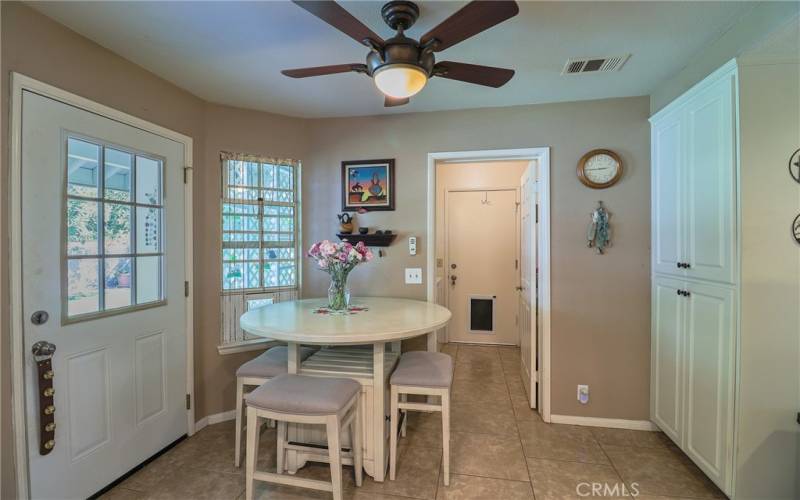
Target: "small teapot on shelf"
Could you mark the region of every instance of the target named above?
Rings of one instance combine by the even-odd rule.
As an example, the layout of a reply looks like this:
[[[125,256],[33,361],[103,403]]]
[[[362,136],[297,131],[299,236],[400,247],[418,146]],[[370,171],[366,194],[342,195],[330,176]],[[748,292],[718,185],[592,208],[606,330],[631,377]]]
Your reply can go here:
[[[353,222],[352,224],[353,219],[351,215],[347,213],[337,214],[337,218],[340,222],[339,232],[342,234],[351,234],[353,231]]]

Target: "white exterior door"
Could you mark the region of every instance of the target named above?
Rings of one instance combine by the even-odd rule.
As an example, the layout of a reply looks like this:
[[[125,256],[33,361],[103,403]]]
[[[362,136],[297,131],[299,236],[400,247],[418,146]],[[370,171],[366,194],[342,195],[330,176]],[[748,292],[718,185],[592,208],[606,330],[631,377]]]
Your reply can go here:
[[[729,491],[729,484],[733,431],[733,418],[734,352],[735,346],[734,289],[726,287],[686,282],[683,287],[689,295],[682,297],[686,304],[685,367],[685,431],[683,449],[706,474],[725,491]]]
[[[27,435],[32,498],[87,498],[187,432],[186,391],[186,304],[184,296],[184,224],[183,145],[162,137],[27,91],[22,100],[22,265]],[[31,349],[36,342],[55,344],[52,407],[46,398],[40,402],[39,375]],[[40,424],[51,421],[55,424],[50,451],[43,455]],[[50,318],[45,322],[32,320],[36,311],[45,311]]]
[[[685,305],[684,297],[680,293],[683,289],[683,282],[669,278],[656,276],[653,280],[652,299],[651,378],[651,417],[661,430],[677,443],[681,442],[683,425],[682,418],[682,391],[684,313]]]
[[[488,191],[448,191],[446,200],[448,305],[453,315],[448,331],[450,341],[493,344],[518,345],[518,331],[515,322],[518,306],[517,288],[519,280],[516,260],[518,247],[517,189]]]
[[[531,163],[521,178],[520,213],[520,280],[518,321],[520,341],[522,376],[526,394],[531,407],[536,409],[538,376],[537,337],[537,266],[537,201],[535,164]]]

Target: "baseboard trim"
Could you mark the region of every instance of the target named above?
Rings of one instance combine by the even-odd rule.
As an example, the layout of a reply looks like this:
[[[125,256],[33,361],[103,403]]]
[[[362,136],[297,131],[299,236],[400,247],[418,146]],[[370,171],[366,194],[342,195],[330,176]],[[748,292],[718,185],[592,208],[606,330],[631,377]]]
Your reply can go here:
[[[659,431],[658,427],[649,420],[633,420],[593,417],[575,416],[551,414],[551,423],[565,424],[596,427],[602,427],[624,429],[647,431]]]
[[[195,433],[198,432],[207,426],[227,421],[234,420],[236,416],[236,409],[223,412],[206,416],[197,421],[195,425]]]

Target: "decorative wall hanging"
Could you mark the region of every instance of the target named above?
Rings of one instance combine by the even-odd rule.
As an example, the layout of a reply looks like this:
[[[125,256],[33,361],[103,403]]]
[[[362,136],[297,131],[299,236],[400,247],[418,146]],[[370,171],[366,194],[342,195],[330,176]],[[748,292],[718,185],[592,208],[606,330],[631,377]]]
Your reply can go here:
[[[609,219],[611,215],[605,208],[602,201],[598,201],[598,206],[591,214],[591,221],[587,233],[588,248],[596,248],[598,254],[603,254],[606,247],[610,246],[611,242],[611,231]]]
[[[360,211],[364,209],[370,211],[395,211],[394,172],[394,159],[377,160],[342,161],[342,211]]]
[[[795,218],[792,224],[792,233],[795,240],[799,245],[800,243],[800,214],[795,217]]]
[[[798,149],[790,156],[788,169],[791,176],[796,182],[800,183],[800,149]]]

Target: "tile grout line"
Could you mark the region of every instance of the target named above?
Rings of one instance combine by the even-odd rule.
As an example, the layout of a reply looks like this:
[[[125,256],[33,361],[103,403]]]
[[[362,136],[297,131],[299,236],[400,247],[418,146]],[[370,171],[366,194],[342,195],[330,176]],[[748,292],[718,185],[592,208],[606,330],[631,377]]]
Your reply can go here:
[[[525,464],[525,468],[528,476],[529,481],[528,482],[533,499],[536,500],[536,495],[533,478],[530,469],[522,440],[522,435],[518,419],[516,417],[516,412],[514,409],[512,400],[512,410],[514,417],[514,424],[517,429],[517,436]],[[502,368],[507,391],[510,398],[510,389],[508,383],[507,375],[504,364]],[[502,363],[502,355],[501,357],[501,365]]]

